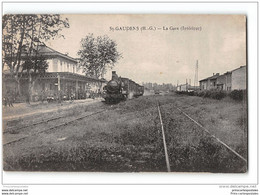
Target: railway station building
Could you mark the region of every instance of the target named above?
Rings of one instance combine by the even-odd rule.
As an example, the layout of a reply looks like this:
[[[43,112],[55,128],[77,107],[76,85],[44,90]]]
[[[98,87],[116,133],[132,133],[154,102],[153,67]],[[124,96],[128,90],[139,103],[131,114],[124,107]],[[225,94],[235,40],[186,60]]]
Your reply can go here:
[[[39,55],[43,56],[48,63],[48,68],[44,75],[38,77],[33,84],[31,88],[30,99],[32,101],[37,101],[44,97],[52,96],[57,98],[58,94],[63,97],[68,98],[73,95],[75,99],[84,99],[88,97],[92,93],[97,93],[101,92],[106,81],[105,79],[99,79],[86,76],[83,72],[83,70],[79,65],[77,59],[71,57],[66,54],[63,54],[49,47],[45,46],[40,46],[39,51]],[[6,69],[3,73],[3,96],[10,88],[16,95],[18,92],[18,87],[16,82],[11,76],[10,72]],[[22,96],[26,96],[28,94],[29,86],[28,76],[23,76],[20,81],[20,91]]]

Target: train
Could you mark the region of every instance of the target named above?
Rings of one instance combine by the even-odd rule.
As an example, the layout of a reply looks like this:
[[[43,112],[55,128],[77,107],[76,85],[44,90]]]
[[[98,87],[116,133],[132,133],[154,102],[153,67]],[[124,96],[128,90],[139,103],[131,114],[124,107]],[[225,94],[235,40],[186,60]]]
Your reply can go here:
[[[112,79],[104,86],[103,91],[103,99],[104,97],[106,103],[114,103],[125,100],[130,99],[134,97],[138,97],[143,95],[144,93],[144,86],[142,86],[140,85],[128,78],[118,77],[118,74],[117,76],[116,71],[112,71]]]

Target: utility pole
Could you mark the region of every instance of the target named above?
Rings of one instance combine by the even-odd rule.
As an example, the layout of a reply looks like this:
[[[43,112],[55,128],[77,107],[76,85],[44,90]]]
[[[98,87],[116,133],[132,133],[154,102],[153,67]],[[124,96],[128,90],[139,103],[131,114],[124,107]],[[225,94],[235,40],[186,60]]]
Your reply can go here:
[[[187,87],[188,89],[188,84],[187,79],[186,77],[186,91],[188,90]]]
[[[195,71],[194,84],[194,90],[196,86],[197,86],[198,82],[198,61],[197,59],[195,67]]]
[[[58,98],[59,104],[61,101],[61,87],[60,76],[61,75],[57,74],[58,82]]]

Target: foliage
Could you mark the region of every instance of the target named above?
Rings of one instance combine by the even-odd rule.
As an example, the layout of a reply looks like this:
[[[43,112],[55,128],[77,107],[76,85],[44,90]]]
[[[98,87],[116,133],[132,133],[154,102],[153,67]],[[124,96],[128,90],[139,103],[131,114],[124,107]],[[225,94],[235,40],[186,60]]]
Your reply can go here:
[[[3,43],[2,47],[3,63],[2,70],[6,66],[8,66],[11,74],[17,82],[19,88],[19,81],[22,76],[24,71],[30,72],[29,67],[33,66],[34,73],[39,72],[46,68],[47,64],[40,56],[39,59],[32,59],[38,56],[37,55],[40,45],[42,45],[47,41],[56,37],[59,36],[59,32],[64,28],[68,28],[69,26],[68,19],[62,19],[60,15],[56,14],[56,15],[47,14],[49,15],[4,15],[2,24],[3,36]],[[24,63],[24,58],[29,63],[29,64]]]
[[[177,94],[181,95],[185,95],[194,96],[195,94],[195,92],[193,91],[176,91]]]
[[[241,101],[245,99],[247,94],[245,90],[235,90],[233,91],[228,95],[231,97],[231,98],[237,101]]]
[[[204,90],[202,91],[189,91],[191,92],[185,91],[178,91],[175,93],[180,94],[192,96],[195,96],[193,95],[205,98],[210,98],[220,100],[227,96],[227,93],[225,91],[215,90]]]
[[[80,57],[80,64],[83,68],[85,73],[95,77],[98,78],[103,77],[106,72],[108,68],[112,68],[114,65],[122,56],[117,50],[117,45],[115,41],[110,39],[107,35],[103,36],[99,36],[96,38],[92,35],[94,34],[90,34],[81,40],[81,49],[77,52]]]
[[[24,61],[22,65],[25,70],[26,70],[28,74],[31,72],[35,74],[43,75],[47,69],[48,67],[48,62],[47,62],[45,57],[41,56],[37,57],[31,58],[28,58]]]
[[[203,91],[196,91],[195,94],[197,96],[205,98],[210,98],[220,100],[227,96],[227,93],[225,91],[219,90],[205,90]]]
[[[202,91],[198,91],[194,94],[197,96],[205,98],[210,98],[220,100],[228,96],[234,100],[239,101],[241,101],[245,99],[247,94],[245,90],[234,90],[228,93],[228,92],[220,90],[206,90]]]
[[[234,90],[230,92],[228,92],[221,90],[203,90],[201,91],[190,91],[192,92],[184,91],[176,91],[176,94],[182,95],[197,96],[205,98],[208,98],[220,100],[228,96],[234,100],[239,101],[245,100],[247,95],[246,90]]]

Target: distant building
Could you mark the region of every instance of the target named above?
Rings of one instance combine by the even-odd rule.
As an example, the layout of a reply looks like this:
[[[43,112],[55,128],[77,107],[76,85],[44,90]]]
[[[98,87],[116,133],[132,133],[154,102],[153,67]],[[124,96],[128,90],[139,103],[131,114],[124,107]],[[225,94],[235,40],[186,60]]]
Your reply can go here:
[[[246,66],[242,66],[234,70],[227,72],[222,75],[219,75],[219,73],[215,74],[213,74],[213,76],[200,80],[200,89],[203,90],[210,90],[215,89],[228,91],[235,90],[242,90],[246,89],[247,82],[246,75]]]
[[[232,71],[232,78],[231,80],[232,90],[243,90],[247,88],[246,67],[247,66],[242,66]]]
[[[189,85],[187,84],[181,84],[177,86],[177,91],[188,91]]]
[[[200,89],[203,90],[207,90],[216,89],[217,87],[217,78],[219,77],[219,73],[215,74],[212,75],[214,76],[209,77],[199,81],[200,83]]]
[[[170,83],[165,83],[161,84],[153,83],[154,84],[150,83],[143,83],[143,86],[147,89],[153,90],[166,91],[170,91],[174,89],[175,87]]]
[[[225,74],[221,75],[218,77],[217,78],[217,89],[222,90],[231,91],[231,77],[232,73],[230,72],[226,72]]]

